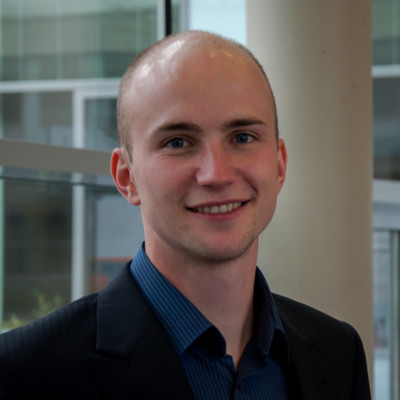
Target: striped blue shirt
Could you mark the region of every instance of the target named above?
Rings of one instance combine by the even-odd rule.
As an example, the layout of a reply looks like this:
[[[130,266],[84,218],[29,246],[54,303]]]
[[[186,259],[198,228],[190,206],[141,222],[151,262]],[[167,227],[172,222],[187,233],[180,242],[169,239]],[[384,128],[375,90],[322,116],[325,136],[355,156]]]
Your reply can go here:
[[[255,312],[255,323],[254,334],[243,353],[236,370],[232,357],[227,354],[225,340],[218,330],[192,303],[158,272],[146,255],[143,244],[131,264],[131,271],[141,290],[165,328],[174,347],[179,355],[195,396],[199,400],[249,399],[254,400],[262,399],[287,400],[288,397],[284,371],[289,359],[288,344],[267,283],[260,270],[256,273],[254,302]]]

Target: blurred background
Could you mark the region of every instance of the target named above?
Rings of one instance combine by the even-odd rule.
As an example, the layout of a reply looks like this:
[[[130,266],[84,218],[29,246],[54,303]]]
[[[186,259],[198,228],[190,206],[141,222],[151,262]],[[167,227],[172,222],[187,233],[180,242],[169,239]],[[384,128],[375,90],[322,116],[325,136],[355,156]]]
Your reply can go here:
[[[167,34],[188,29],[204,29],[221,33],[246,45],[246,0],[208,0],[165,1],[155,0],[0,0],[0,330],[4,331],[27,323],[85,294],[101,289],[117,274],[123,262],[132,258],[143,238],[140,211],[126,203],[114,187],[108,172],[109,152],[118,145],[115,110],[119,79],[132,58],[139,52]],[[399,348],[400,188],[400,0],[372,0],[372,48],[371,83],[373,90],[373,203],[374,382],[376,400],[398,400]]]

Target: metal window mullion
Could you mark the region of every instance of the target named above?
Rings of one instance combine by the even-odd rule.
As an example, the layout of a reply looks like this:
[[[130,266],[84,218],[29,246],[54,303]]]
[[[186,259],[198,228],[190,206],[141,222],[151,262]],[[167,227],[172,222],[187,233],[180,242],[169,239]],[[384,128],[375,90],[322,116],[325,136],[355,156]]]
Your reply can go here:
[[[71,300],[78,299],[84,295],[86,286],[85,281],[85,229],[86,225],[85,210],[85,186],[77,184],[72,187],[72,236],[71,240],[72,244],[71,265]],[[73,102],[72,106],[73,112],[73,135],[72,139],[74,148],[84,148],[85,141],[84,134],[84,98],[79,91],[74,91],[72,96]],[[82,180],[81,173],[75,173],[73,179],[76,184]]]
[[[119,78],[108,78],[100,79],[95,78],[91,79],[79,79],[57,80],[50,80],[42,81],[38,80],[26,81],[0,81],[0,94],[20,93],[24,94],[28,92],[51,92],[70,91],[86,89],[101,92],[104,90],[108,90],[116,92],[117,94],[120,80]]]
[[[374,79],[391,78],[396,78],[400,77],[400,64],[389,64],[387,65],[376,65],[372,67],[372,78]]]
[[[188,5],[189,0],[180,0],[179,5],[179,26],[181,31],[185,31],[185,30],[189,29],[189,3]]]
[[[64,74],[63,71],[63,47],[64,49],[63,41],[62,18],[63,18],[62,13],[62,1],[57,0],[55,5],[56,13],[55,11],[56,33],[56,43],[57,65],[57,78],[62,79]]]
[[[22,80],[23,76],[23,70],[24,48],[24,36],[23,13],[23,3],[21,0],[17,0],[17,32],[18,60],[18,69],[19,79]]]
[[[163,0],[158,0],[157,3],[157,40],[159,40],[165,37],[165,1]]]

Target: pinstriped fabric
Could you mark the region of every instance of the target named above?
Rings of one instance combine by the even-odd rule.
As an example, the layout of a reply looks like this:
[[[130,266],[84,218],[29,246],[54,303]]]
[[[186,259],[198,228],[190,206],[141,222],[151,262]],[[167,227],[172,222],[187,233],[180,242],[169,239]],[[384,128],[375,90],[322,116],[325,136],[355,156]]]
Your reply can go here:
[[[52,314],[35,321],[24,327],[15,329],[2,335],[2,341],[0,345],[1,362],[0,385],[0,398],[9,399],[31,398],[54,399],[73,398],[71,394],[60,392],[60,388],[65,387],[65,382],[73,382],[73,392],[86,399],[95,398],[98,393],[94,393],[93,387],[90,383],[93,378],[88,373],[86,366],[81,362],[82,354],[86,353],[92,342],[92,338],[96,323],[96,311],[95,295],[90,295],[56,311]],[[5,383],[5,373],[12,373],[16,374],[9,376],[6,388],[1,385]],[[7,372],[3,362],[7,359]],[[2,398],[2,393],[8,393]]]
[[[132,272],[140,287],[149,301],[157,315],[165,327],[175,348],[180,354],[189,347],[195,338],[196,339],[212,325],[197,309],[194,305],[181,294],[175,287],[162,277],[155,267],[151,264],[142,248],[137,254],[131,265]]]
[[[140,288],[164,326],[174,347],[180,356],[185,371],[197,400],[249,399],[254,400],[263,399],[288,400],[284,369],[288,361],[288,346],[269,288],[261,272],[257,269],[255,288],[255,311],[256,315],[255,332],[244,352],[236,371],[232,358],[226,352],[225,340],[216,327],[211,324],[192,303],[161,275],[146,256],[143,245],[132,262],[131,271]],[[279,354],[274,358],[272,354]]]

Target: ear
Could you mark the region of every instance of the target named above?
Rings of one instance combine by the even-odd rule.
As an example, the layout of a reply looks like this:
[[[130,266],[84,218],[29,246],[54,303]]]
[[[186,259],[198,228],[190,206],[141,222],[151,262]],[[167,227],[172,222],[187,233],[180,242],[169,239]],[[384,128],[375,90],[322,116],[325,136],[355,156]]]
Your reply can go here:
[[[279,191],[280,191],[284,183],[286,177],[287,161],[287,153],[285,143],[283,139],[279,139],[278,142],[278,179]]]
[[[125,150],[120,148],[117,148],[113,150],[111,158],[110,169],[114,182],[118,190],[125,199],[130,203],[136,206],[140,205],[140,201],[137,189],[131,169],[131,165],[128,154]]]

